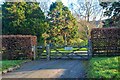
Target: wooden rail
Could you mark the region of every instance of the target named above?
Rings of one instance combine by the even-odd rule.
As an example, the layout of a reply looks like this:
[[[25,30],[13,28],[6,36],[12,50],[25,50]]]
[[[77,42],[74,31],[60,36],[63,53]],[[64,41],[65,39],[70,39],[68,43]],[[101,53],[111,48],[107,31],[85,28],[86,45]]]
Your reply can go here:
[[[80,51],[81,48],[88,48],[89,50],[88,46],[89,45],[85,46],[81,46],[77,47],[78,49],[70,51],[66,52],[68,51],[64,52],[60,51],[59,49],[54,47],[54,48],[51,49],[55,51],[53,52],[52,53],[50,46],[47,46],[46,48],[46,52],[43,52],[40,56],[41,59],[43,59],[43,58],[48,60],[53,59],[89,59],[90,58],[89,51],[90,50],[86,51]],[[49,47],[49,48],[48,49],[48,47]]]

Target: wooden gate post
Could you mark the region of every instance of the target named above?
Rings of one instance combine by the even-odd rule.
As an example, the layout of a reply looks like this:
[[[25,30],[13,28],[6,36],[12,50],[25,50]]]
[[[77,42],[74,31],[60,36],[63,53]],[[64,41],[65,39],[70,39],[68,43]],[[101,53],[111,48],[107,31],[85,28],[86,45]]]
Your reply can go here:
[[[51,45],[47,44],[46,48],[47,60],[50,60],[50,46]]]
[[[91,39],[88,39],[88,53],[89,51],[88,55],[89,53],[89,58],[93,57],[92,56],[92,46]]]
[[[34,46],[32,46],[33,58],[35,61],[36,57],[36,47]]]

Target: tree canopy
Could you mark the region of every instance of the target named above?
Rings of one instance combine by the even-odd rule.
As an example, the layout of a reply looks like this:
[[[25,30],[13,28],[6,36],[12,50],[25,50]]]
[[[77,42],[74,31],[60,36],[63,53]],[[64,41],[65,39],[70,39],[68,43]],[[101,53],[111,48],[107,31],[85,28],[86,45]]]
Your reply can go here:
[[[45,31],[45,27],[46,29],[45,25],[46,25],[45,21],[45,17],[44,14],[39,6],[39,3],[35,2],[5,2],[2,6],[2,32],[4,34],[13,34],[17,35],[15,34],[31,35],[36,35],[38,39],[38,41],[41,41],[42,37],[42,33],[46,32]]]
[[[104,9],[105,9],[104,15],[108,17],[109,18],[105,20],[104,23],[104,27],[120,27],[120,1],[116,2],[103,2],[100,4],[103,8]]]
[[[62,2],[61,1],[57,1],[53,3],[50,5],[50,8],[48,13],[47,20],[49,24],[49,27],[47,33],[49,35],[49,39],[54,42],[63,43],[64,45],[64,42],[66,45],[70,42],[70,39],[77,37],[78,29],[77,25],[76,24],[76,20],[71,13],[71,11],[67,8],[69,7],[64,6]],[[68,42],[66,44],[65,42],[65,41]]]
[[[41,7],[40,7],[42,3],[32,2],[25,2],[24,0],[21,2],[7,2],[3,3],[1,9],[2,7],[2,33],[5,34],[9,35],[13,34],[15,35],[19,34],[26,35],[36,35],[38,39],[38,42],[43,43],[44,39],[47,41],[50,41],[57,44],[64,45],[64,44],[67,45],[74,43],[80,42],[80,41],[84,35],[86,35],[85,32],[79,31],[80,28],[83,28],[78,26],[84,26],[86,29],[86,25],[78,24],[78,22],[77,20],[72,14],[68,7],[64,6],[62,2],[58,0],[50,5],[49,12],[48,10],[48,6],[46,6],[45,3],[41,10]],[[81,20],[79,23],[83,23]],[[83,36],[80,35],[84,34]],[[85,37],[83,40],[86,39]],[[81,33],[83,34],[80,34]]]

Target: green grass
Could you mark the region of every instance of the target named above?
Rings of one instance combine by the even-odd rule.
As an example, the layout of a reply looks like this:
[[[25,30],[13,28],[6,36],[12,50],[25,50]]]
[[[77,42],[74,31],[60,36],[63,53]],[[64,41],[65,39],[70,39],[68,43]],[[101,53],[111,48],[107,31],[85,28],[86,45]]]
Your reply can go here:
[[[0,61],[1,66],[0,67],[0,71],[2,71],[8,69],[8,68],[16,66],[20,64],[26,60],[2,60],[4,61]]]
[[[61,52],[72,52],[73,50],[77,50],[79,48],[74,48],[71,50],[66,50],[63,48],[59,48],[56,50],[59,50]],[[82,48],[78,51],[87,51],[87,48]],[[53,48],[51,51],[52,52],[56,52]],[[43,51],[46,52],[46,50]]]
[[[88,68],[88,75],[87,73],[88,78],[120,78],[120,72],[118,72],[118,70],[120,67],[120,63],[118,62],[118,58],[120,58],[120,56],[118,57],[95,57],[90,60],[90,64]]]
[[[81,48],[80,51],[87,51],[89,49],[85,48]]]

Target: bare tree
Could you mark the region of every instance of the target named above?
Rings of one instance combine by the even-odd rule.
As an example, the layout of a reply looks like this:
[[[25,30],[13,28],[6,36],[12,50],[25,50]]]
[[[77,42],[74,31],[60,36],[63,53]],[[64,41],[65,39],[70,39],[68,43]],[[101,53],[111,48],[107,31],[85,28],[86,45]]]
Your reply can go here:
[[[100,24],[103,17],[103,10],[101,6],[99,5],[99,1],[97,0],[76,0],[76,2],[71,2],[70,5],[71,10],[73,14],[74,16],[75,14],[75,16],[78,20],[78,25],[80,30],[80,34],[83,36],[81,37],[89,40],[90,36],[90,33],[91,29],[97,26],[96,23],[97,22],[99,23],[97,24]],[[95,20],[99,20],[97,21]]]
[[[71,5],[71,9],[73,12],[73,14],[75,14],[77,18],[86,20],[88,23],[90,20],[94,20],[98,17],[96,16],[100,16],[102,9],[102,7],[100,7],[99,2],[100,1],[94,0],[86,0],[80,1],[82,0],[77,0],[77,2],[75,3],[72,2]]]

